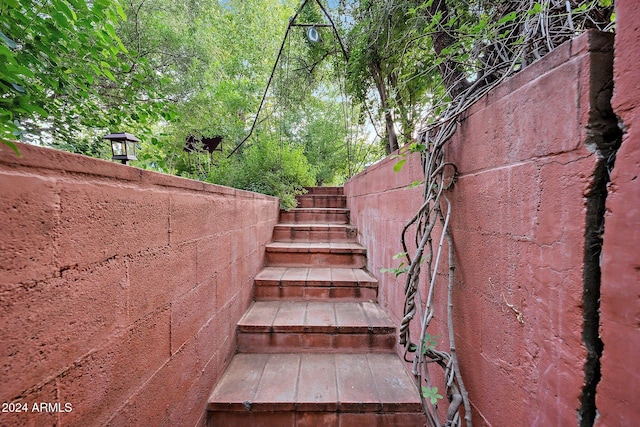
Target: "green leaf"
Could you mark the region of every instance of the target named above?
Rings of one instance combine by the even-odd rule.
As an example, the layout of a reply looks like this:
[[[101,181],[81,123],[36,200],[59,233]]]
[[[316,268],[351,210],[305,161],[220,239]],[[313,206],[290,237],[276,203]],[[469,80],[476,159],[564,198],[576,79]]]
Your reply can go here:
[[[108,35],[114,40],[118,38],[116,34],[115,29],[111,23],[107,22],[104,25],[104,27]]]
[[[410,143],[410,152],[413,153],[417,152],[421,152],[425,151],[427,147],[426,146],[425,144],[412,143],[411,145]]]
[[[500,19],[497,24],[499,25],[504,24],[508,22],[510,22],[516,19],[517,17],[517,13],[514,11],[512,11]]]
[[[68,19],[72,21],[76,21],[77,20],[77,16],[75,12],[69,7],[67,3],[63,0],[63,1],[56,2],[56,5],[61,12],[65,15],[66,15]]]
[[[0,138],[0,142],[12,149],[16,155],[16,156],[21,157],[23,157],[22,156],[17,146],[13,141],[5,139]]]
[[[401,159],[395,164],[393,168],[394,172],[400,172],[406,162],[406,159]]]
[[[117,1],[115,3],[116,11],[123,21],[127,22],[127,16],[121,4]]]
[[[434,349],[438,345],[437,340],[438,336],[437,335],[433,336],[427,333],[424,338],[423,341],[423,346],[422,350],[423,354],[427,354],[425,353],[430,349]]]
[[[59,29],[70,29],[71,25],[70,24],[69,19],[64,13],[60,12],[56,12],[51,15],[54,20],[58,26]]]
[[[110,70],[106,69],[102,69],[102,74],[103,74],[108,78],[113,81],[116,81],[116,79],[112,72]]]
[[[533,15],[542,13],[543,9],[543,6],[538,2],[536,2],[531,10],[527,11],[529,15]]]
[[[129,52],[127,48],[125,46],[120,38],[116,36],[116,38],[115,39],[120,49],[124,54],[128,54]],[[117,51],[116,53],[113,54],[117,54]]]
[[[34,104],[26,106],[26,110],[32,113],[36,113],[41,116],[39,117],[46,118],[49,116],[49,113],[45,110],[38,106]]]
[[[590,8],[591,5],[587,3],[585,3],[581,5],[573,9],[572,8],[572,13],[577,14],[577,13],[581,13],[585,11]]]
[[[14,49],[17,47],[17,44],[11,39],[1,32],[0,33],[0,39],[2,39],[9,48]]]
[[[442,395],[438,394],[438,388],[436,387],[429,388],[431,387],[422,386],[422,394],[425,399],[429,399],[432,405],[435,405],[439,399],[442,399],[443,397]]]
[[[96,65],[92,63],[89,64],[89,65],[96,75],[100,75],[102,74],[99,67]]]

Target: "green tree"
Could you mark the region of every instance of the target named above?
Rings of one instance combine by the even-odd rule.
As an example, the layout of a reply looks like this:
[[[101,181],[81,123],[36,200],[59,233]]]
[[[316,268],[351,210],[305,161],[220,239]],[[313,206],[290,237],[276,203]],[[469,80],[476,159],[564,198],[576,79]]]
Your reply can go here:
[[[124,10],[117,0],[97,0],[90,2],[79,0],[5,0],[0,7],[0,56],[4,65],[0,70],[0,85],[3,95],[0,99],[0,136],[3,140],[20,138],[41,143],[53,143],[80,153],[97,155],[102,152],[93,148],[106,129],[145,128],[161,116],[165,105],[157,100],[156,94],[141,85],[140,75],[148,72],[142,67],[136,68],[131,65],[130,52],[117,34],[117,28],[127,18]],[[84,141],[76,146],[70,141]]]
[[[365,0],[359,2],[354,15],[355,23],[348,33],[349,56],[348,73],[351,92],[363,103],[367,103],[371,87],[377,91],[379,103],[378,110],[383,119],[387,154],[397,149],[399,144],[410,140],[429,79],[421,75],[424,61],[429,59],[419,42],[426,30],[426,22],[414,18],[416,9],[422,2],[418,0],[406,1],[377,1]],[[400,128],[400,137],[396,129]]]
[[[359,101],[373,110],[384,126],[386,151],[390,152],[415,138],[415,130],[426,123],[434,123],[455,98],[463,104],[470,99],[470,92],[479,93],[496,82],[541,57],[585,28],[606,28],[611,22],[612,10],[610,1],[580,1],[558,2],[548,1],[532,2],[520,0],[402,0],[384,1],[360,0],[343,4],[343,10],[351,16],[347,40],[349,51],[349,88]],[[554,27],[554,32],[545,31],[548,26]]]
[[[142,143],[138,165],[200,179],[204,179],[209,169],[223,156],[217,153],[212,156],[183,152],[186,137],[223,137],[222,147],[227,152],[246,135],[247,128],[258,105],[289,16],[292,12],[291,3],[274,0],[209,2],[154,0],[139,0],[126,10],[130,18],[122,28],[125,44],[133,51],[138,43],[143,47],[135,56],[150,66],[151,72],[147,77],[145,85],[156,89],[172,107],[173,116],[169,120],[158,123],[152,136]]]

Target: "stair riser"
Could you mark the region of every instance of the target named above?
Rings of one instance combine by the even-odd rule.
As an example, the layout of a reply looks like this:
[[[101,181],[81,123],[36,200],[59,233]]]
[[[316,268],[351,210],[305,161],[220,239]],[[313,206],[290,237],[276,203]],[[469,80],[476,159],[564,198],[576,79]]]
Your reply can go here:
[[[395,333],[391,332],[383,333],[371,333],[367,332],[339,334],[320,333],[303,333],[297,332],[287,333],[283,332],[275,333],[267,333],[261,332],[251,333],[239,331],[237,338],[238,351],[242,353],[305,353],[309,352],[320,353],[360,353],[364,352],[383,353],[394,353],[396,341]]]
[[[208,427],[244,427],[248,426],[275,427],[323,426],[342,427],[384,426],[389,427],[413,427],[425,425],[425,416],[421,413],[395,413],[391,412],[381,413],[369,412],[361,413],[335,412],[336,408],[328,407],[323,411],[316,410],[310,411],[266,411],[262,412],[256,411],[221,411],[209,412],[208,421]]]
[[[306,187],[307,195],[344,195],[344,187]]]
[[[327,253],[323,252],[317,253],[279,252],[272,252],[268,251],[266,254],[266,261],[269,266],[280,267],[334,267],[357,268],[364,268],[366,265],[366,258],[364,254],[340,253]]]
[[[256,283],[255,292],[255,299],[265,301],[285,300],[294,301],[325,301],[329,299],[337,301],[372,301],[377,302],[377,288],[355,287],[339,287],[317,286],[293,286],[261,285]]]
[[[346,208],[346,196],[335,196],[313,195],[305,195],[303,196],[297,196],[298,208]]]
[[[274,229],[273,240],[275,241],[288,242],[300,241],[321,242],[357,242],[357,236],[354,227],[347,227],[339,229],[320,229],[316,230],[312,229],[298,229],[294,227],[282,227],[278,226]]]
[[[287,223],[309,223],[316,224],[320,223],[337,224],[348,224],[349,220],[349,216],[347,212],[316,212],[310,211],[302,212],[294,210],[288,211],[284,211],[280,213],[280,222]]]

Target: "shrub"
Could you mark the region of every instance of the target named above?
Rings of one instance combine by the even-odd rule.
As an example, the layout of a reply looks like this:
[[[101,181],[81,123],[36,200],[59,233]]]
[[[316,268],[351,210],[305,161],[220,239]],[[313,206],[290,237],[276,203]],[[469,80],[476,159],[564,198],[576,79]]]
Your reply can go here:
[[[259,135],[244,151],[229,159],[223,159],[210,172],[207,181],[278,197],[281,199],[281,207],[287,210],[296,206],[295,195],[303,193],[306,186],[311,186],[315,184],[315,174],[301,147],[292,146],[286,143],[282,143],[266,135]]]

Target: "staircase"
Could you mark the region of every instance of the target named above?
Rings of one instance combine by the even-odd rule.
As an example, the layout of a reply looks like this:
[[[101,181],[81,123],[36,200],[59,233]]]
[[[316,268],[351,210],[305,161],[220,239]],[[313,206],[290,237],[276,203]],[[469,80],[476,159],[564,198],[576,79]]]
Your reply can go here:
[[[314,187],[298,198],[298,209],[281,212],[280,223],[274,228],[274,241],[266,247],[267,266],[255,278],[255,300],[237,325],[237,353],[209,398],[208,426],[275,426],[279,427],[298,426],[371,426],[423,426],[425,421],[417,388],[395,351],[397,332],[391,320],[377,303],[377,280],[366,271],[366,249],[356,242],[356,229],[349,225],[349,213],[341,187]]]

